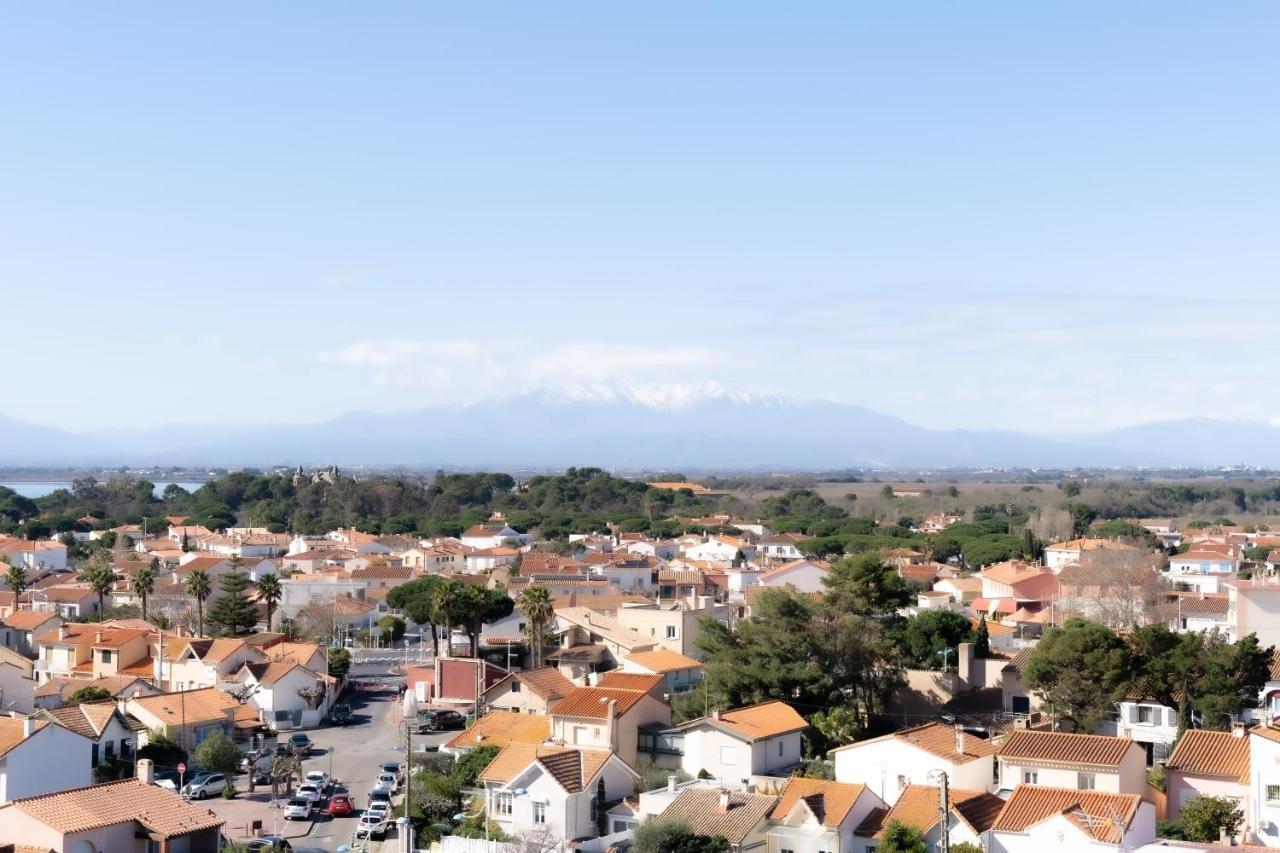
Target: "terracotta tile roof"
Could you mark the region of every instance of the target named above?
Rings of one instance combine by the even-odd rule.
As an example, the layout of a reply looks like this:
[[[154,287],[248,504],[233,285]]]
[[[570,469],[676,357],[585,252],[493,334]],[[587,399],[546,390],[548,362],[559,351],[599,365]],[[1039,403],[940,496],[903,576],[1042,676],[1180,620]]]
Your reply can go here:
[[[597,687],[609,689],[635,690],[646,692],[650,692],[663,684],[664,680],[663,676],[655,674],[629,673],[613,670],[602,676],[597,683]]]
[[[36,641],[42,644],[75,645],[87,645],[98,648],[117,648],[147,634],[148,630],[137,628],[115,628],[89,623],[70,623],[65,625],[67,636],[62,638],[58,629],[50,630],[36,637]]]
[[[223,826],[223,820],[211,812],[186,802],[179,796],[158,786],[145,784],[135,779],[129,779],[12,801],[11,805],[63,835],[135,821],[150,831],[165,838],[172,838],[198,831]]]
[[[322,649],[319,645],[311,643],[282,642],[265,648],[265,652],[272,661],[292,660],[305,665]]]
[[[799,777],[793,777],[786,782],[779,799],[770,816],[773,821],[784,821],[799,801],[805,800],[815,815],[824,826],[839,827],[866,788],[864,784],[854,784]]]
[[[33,737],[52,723],[46,720],[33,720],[32,732],[30,736],[24,734],[24,719],[9,717],[0,717],[0,757],[4,756],[29,737]]]
[[[305,672],[311,672],[294,660],[281,660],[283,661],[246,663],[242,669],[248,669],[259,683],[266,685],[272,685],[294,670],[300,668]]]
[[[1109,736],[1026,730],[1017,730],[1011,733],[999,751],[1000,757],[1015,760],[1114,768],[1118,767],[1130,749],[1138,749],[1136,743],[1130,739]]]
[[[662,819],[684,822],[694,834],[724,837],[733,845],[740,845],[761,825],[777,802],[777,796],[760,793],[728,792],[729,808],[723,815],[718,808],[722,790],[703,787],[688,787],[683,789],[661,814]]]
[[[117,707],[115,701],[88,703],[51,709],[40,712],[56,723],[89,739],[96,740],[116,713]]]
[[[545,700],[561,698],[578,687],[560,672],[556,667],[547,666],[532,670],[513,673],[510,677],[518,680],[527,688]]]
[[[244,639],[232,638],[219,638],[211,641],[200,656],[204,661],[217,663],[225,659],[246,645]]]
[[[1047,574],[1052,575],[1050,571],[1039,566],[1030,564],[1020,560],[1009,560],[988,567],[981,572],[982,577],[1001,583],[1009,585],[1019,584],[1029,579],[1036,578]]]
[[[993,755],[997,750],[991,742],[971,733],[965,732],[963,754],[957,748],[955,727],[936,722],[930,722],[880,737],[848,744],[830,751],[837,752],[857,748],[866,744],[893,739],[906,743],[952,764],[963,764]]]
[[[856,834],[878,838],[882,836],[885,827],[894,822],[913,827],[925,833],[939,821],[940,792],[936,786],[908,785],[901,793],[894,805],[883,814],[871,813],[856,830]],[[989,829],[1004,805],[1004,801],[989,792],[959,789],[950,789],[949,794],[953,812],[979,835]]]
[[[504,747],[512,743],[538,744],[550,738],[551,726],[550,717],[540,714],[520,714],[504,711],[491,711],[478,720],[468,729],[456,735],[443,746],[449,749],[468,749],[480,746],[495,746]]]
[[[1232,733],[1198,729],[1189,729],[1183,733],[1166,764],[1167,770],[1202,775],[1225,776],[1239,779],[1244,784],[1248,784],[1250,769],[1250,755],[1249,738]]]
[[[226,693],[216,688],[204,688],[194,690],[166,693],[150,696],[133,698],[131,704],[143,709],[166,725],[182,726],[184,719],[188,726],[215,721],[229,721],[234,711],[241,704]]]
[[[41,626],[52,619],[61,621],[57,613],[28,610],[18,610],[3,619],[3,624],[16,630],[32,630]]]
[[[809,724],[792,707],[780,701],[772,701],[723,712],[719,722],[739,733],[753,740],[768,738],[804,729]]]
[[[493,782],[506,784],[515,778],[535,760],[543,757],[554,756],[567,752],[575,752],[561,747],[542,744],[512,742],[506,745],[502,749],[477,777],[481,781]]]
[[[541,756],[536,761],[569,793],[581,792],[591,783],[613,753],[604,750],[569,749],[558,753]]]
[[[562,698],[551,712],[555,716],[579,717],[597,719],[605,719],[608,714],[608,702],[613,699],[616,703],[616,714],[620,716],[624,715],[647,694],[645,691],[626,689],[591,687],[578,687]]]
[[[1137,795],[1108,793],[1031,785],[1020,785],[1013,791],[992,827],[996,832],[1022,832],[1052,816],[1063,814],[1089,836],[1104,843],[1117,844],[1123,840],[1124,833],[1136,814],[1141,800]],[[1117,816],[1121,825],[1116,825]]]
[[[703,665],[700,661],[673,651],[659,649],[654,651],[646,652],[636,652],[629,655],[628,659],[637,665],[656,673],[664,673],[688,669],[699,668]]]
[[[34,695],[38,697],[59,696],[63,702],[75,692],[85,687],[101,687],[117,697],[132,686],[145,692],[150,686],[136,676],[107,676],[95,679],[54,677],[36,688]]]

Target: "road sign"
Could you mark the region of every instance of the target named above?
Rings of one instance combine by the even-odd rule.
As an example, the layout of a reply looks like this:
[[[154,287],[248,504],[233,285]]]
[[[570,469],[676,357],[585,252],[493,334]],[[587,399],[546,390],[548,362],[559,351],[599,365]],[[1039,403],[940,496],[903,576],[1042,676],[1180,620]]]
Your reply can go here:
[[[180,763],[177,765],[177,769],[180,774],[185,774],[186,768],[185,763]]]

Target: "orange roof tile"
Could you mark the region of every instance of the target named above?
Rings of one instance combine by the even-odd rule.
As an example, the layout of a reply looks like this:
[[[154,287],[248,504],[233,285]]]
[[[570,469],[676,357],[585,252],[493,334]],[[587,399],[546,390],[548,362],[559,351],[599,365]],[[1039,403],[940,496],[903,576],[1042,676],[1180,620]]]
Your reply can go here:
[[[551,712],[554,716],[580,717],[598,719],[607,718],[610,699],[616,703],[616,714],[620,716],[626,713],[648,693],[640,690],[592,687],[578,687],[562,698]]]
[[[636,652],[629,655],[628,659],[638,665],[655,673],[664,673],[702,667],[701,662],[685,655],[672,651],[659,649],[654,651],[646,652]]]
[[[32,720],[33,726],[31,735],[24,734],[24,719],[9,717],[0,717],[0,757],[2,757],[28,738],[37,734],[51,724],[46,720]]]
[[[1250,755],[1249,738],[1232,733],[1199,729],[1189,729],[1183,733],[1166,764],[1166,770],[1201,775],[1225,776],[1239,779],[1243,783],[1248,783],[1250,768]]]
[[[1137,743],[1129,739],[1109,736],[1028,730],[1016,730],[1009,735],[999,752],[1001,758],[1060,764],[1085,765],[1096,767],[1118,767],[1130,749],[1138,749]]]
[[[468,729],[456,735],[443,746],[449,749],[468,749],[480,746],[495,746],[504,747],[512,743],[537,744],[549,739],[551,730],[550,717],[539,714],[520,714],[504,711],[491,711],[478,720]]]
[[[1141,802],[1139,796],[1131,794],[1116,794],[1032,785],[1020,785],[1014,790],[991,827],[996,831],[1021,832],[1055,815],[1063,814],[1089,836],[1106,843],[1115,844],[1121,841]]]
[[[212,812],[190,804],[177,795],[158,786],[145,784],[135,778],[15,800],[11,805],[56,831],[64,835],[135,821],[160,836],[170,838],[224,825],[223,820]]]
[[[146,711],[166,725],[182,725],[184,721],[188,726],[213,721],[229,721],[240,703],[228,694],[216,688],[195,689],[133,698],[131,702]]]
[[[865,785],[799,777],[793,777],[785,784],[779,801],[771,813],[771,820],[784,821],[800,800],[805,800],[823,825],[836,828],[841,825],[859,798],[866,789]]]
[[[952,764],[963,764],[982,758],[988,758],[997,751],[991,742],[966,731],[963,752],[957,749],[957,735],[954,726],[931,722],[880,737],[844,745],[830,751],[835,752],[857,748],[866,744],[895,739],[913,746]]]
[[[601,688],[612,689],[634,690],[649,692],[662,685],[664,680],[661,675],[636,673],[630,673],[614,670],[608,672],[599,679],[596,686]]]
[[[879,838],[890,823],[898,822],[926,833],[940,820],[940,792],[936,786],[908,785],[901,793],[898,799],[886,813],[871,813],[856,830],[856,834]],[[953,812],[966,822],[978,834],[985,832],[992,825],[1004,804],[1003,800],[985,791],[950,789],[949,794]]]
[[[694,834],[724,837],[733,845],[741,845],[765,820],[777,801],[777,796],[759,793],[728,792],[729,806],[727,813],[720,813],[719,802],[722,791],[707,787],[688,787],[683,789],[662,813],[663,819],[684,822]]]

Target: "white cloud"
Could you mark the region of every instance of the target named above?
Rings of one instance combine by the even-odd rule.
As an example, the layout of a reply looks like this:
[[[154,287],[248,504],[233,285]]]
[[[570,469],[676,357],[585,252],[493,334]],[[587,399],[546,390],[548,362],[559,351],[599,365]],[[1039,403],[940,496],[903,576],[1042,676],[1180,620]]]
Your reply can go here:
[[[707,373],[731,361],[723,352],[712,348],[645,344],[554,341],[524,337],[486,341],[474,339],[419,340],[397,339],[358,342],[320,357],[325,362],[369,371],[370,381],[385,388],[428,391],[435,399],[466,402],[536,390],[555,390],[575,397],[623,394],[636,398],[643,396],[668,403],[677,402]]]

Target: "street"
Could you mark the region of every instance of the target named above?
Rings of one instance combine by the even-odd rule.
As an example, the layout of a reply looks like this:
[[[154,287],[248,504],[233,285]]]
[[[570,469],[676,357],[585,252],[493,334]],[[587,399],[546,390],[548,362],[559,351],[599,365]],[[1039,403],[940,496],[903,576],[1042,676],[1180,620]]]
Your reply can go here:
[[[405,739],[396,676],[375,661],[361,661],[359,676],[366,679],[386,676],[388,689],[349,694],[344,700],[352,706],[352,722],[345,727],[330,726],[308,731],[315,750],[303,763],[303,772],[322,769],[336,781],[335,791],[349,793],[356,811],[352,816],[333,818],[321,813],[311,822],[282,820],[279,809],[273,809],[261,788],[253,797],[247,796],[245,776],[236,779],[243,795],[231,801],[216,799],[201,801],[202,806],[212,809],[227,821],[225,832],[230,840],[242,842],[251,837],[249,827],[251,820],[262,820],[262,833],[274,833],[287,836],[296,851],[335,851],[341,844],[351,844],[360,812],[366,805],[382,763],[390,761],[405,762]],[[427,735],[413,735],[413,750],[418,750],[423,744],[443,744],[457,732],[445,732]],[[397,849],[394,828],[386,840],[369,842],[367,849],[371,853]]]

